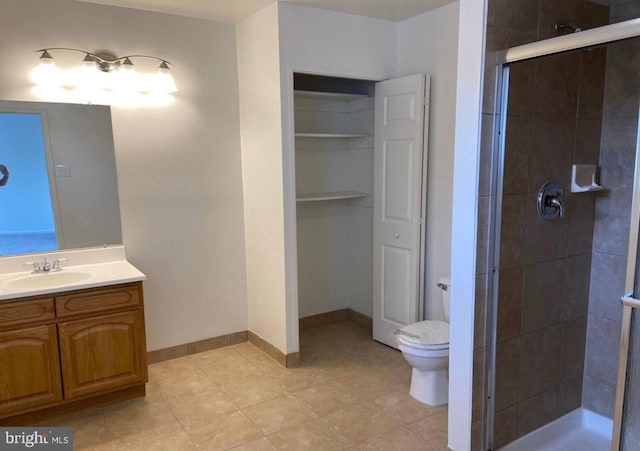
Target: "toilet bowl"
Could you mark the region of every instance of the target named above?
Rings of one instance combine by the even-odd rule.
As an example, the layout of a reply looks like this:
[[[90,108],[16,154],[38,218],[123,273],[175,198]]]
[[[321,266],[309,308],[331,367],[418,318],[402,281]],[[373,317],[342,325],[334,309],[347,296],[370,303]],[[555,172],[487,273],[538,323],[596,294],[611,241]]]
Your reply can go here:
[[[406,326],[396,332],[398,347],[409,364],[413,367],[411,380],[410,395],[422,403],[434,406],[448,403],[448,374],[449,352],[449,322],[428,320]],[[438,285],[442,291],[442,299],[446,319],[449,319],[449,281],[442,280]]]

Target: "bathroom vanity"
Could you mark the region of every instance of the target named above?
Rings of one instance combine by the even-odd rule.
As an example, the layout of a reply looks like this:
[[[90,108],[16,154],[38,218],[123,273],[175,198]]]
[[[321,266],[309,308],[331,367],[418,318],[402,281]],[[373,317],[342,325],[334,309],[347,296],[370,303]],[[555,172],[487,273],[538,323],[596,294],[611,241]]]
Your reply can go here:
[[[73,266],[51,274],[0,273],[0,425],[32,425],[50,415],[143,396],[147,379],[146,347],[142,282],[144,275],[126,261],[122,250],[122,259],[118,260],[118,249],[109,249],[100,256],[110,256],[116,260]],[[97,258],[81,251],[69,259],[83,260]]]

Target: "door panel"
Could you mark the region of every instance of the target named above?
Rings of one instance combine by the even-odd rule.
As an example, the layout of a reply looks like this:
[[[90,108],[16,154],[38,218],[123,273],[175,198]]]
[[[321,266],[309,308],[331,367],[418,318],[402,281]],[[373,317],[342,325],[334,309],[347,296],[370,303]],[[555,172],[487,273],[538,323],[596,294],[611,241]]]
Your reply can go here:
[[[62,400],[62,392],[58,351],[58,342],[55,324],[27,329],[0,333],[0,361],[7,363],[0,367],[0,417],[10,413],[15,414],[32,407],[39,406]]]
[[[86,395],[137,383],[144,382],[144,352],[141,316],[139,312],[129,312],[59,324],[60,344],[65,395],[67,399]]]
[[[373,302],[373,339],[397,348],[393,335],[398,328],[419,321],[421,298],[422,248],[424,244],[422,222],[425,201],[423,180],[425,160],[424,154],[425,100],[425,74],[384,81],[376,85],[374,196],[374,273]]]

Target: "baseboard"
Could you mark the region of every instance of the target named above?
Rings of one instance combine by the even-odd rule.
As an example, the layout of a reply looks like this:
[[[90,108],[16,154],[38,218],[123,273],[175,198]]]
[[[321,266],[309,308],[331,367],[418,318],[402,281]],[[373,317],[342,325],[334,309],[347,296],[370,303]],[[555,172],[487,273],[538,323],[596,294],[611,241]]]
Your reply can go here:
[[[306,317],[299,319],[299,329],[302,330],[347,320],[348,319],[372,330],[372,319],[369,317],[350,308],[346,308]]]
[[[285,354],[276,347],[258,335],[251,331],[248,331],[248,340],[262,351],[284,367],[289,368],[298,366],[300,362],[300,356],[299,352],[289,354]]]
[[[147,357],[148,364],[156,363],[206,351],[212,350],[248,341],[248,331],[243,331],[206,339],[167,348],[148,352]]]

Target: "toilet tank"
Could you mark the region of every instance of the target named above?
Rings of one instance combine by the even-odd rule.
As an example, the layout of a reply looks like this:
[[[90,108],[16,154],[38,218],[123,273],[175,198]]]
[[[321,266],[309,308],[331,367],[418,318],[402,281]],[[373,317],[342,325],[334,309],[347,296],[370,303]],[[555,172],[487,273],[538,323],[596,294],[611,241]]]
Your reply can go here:
[[[449,278],[440,278],[438,284],[439,289],[440,287],[442,304],[445,317],[445,321],[450,322],[450,304],[451,286],[451,282]]]

